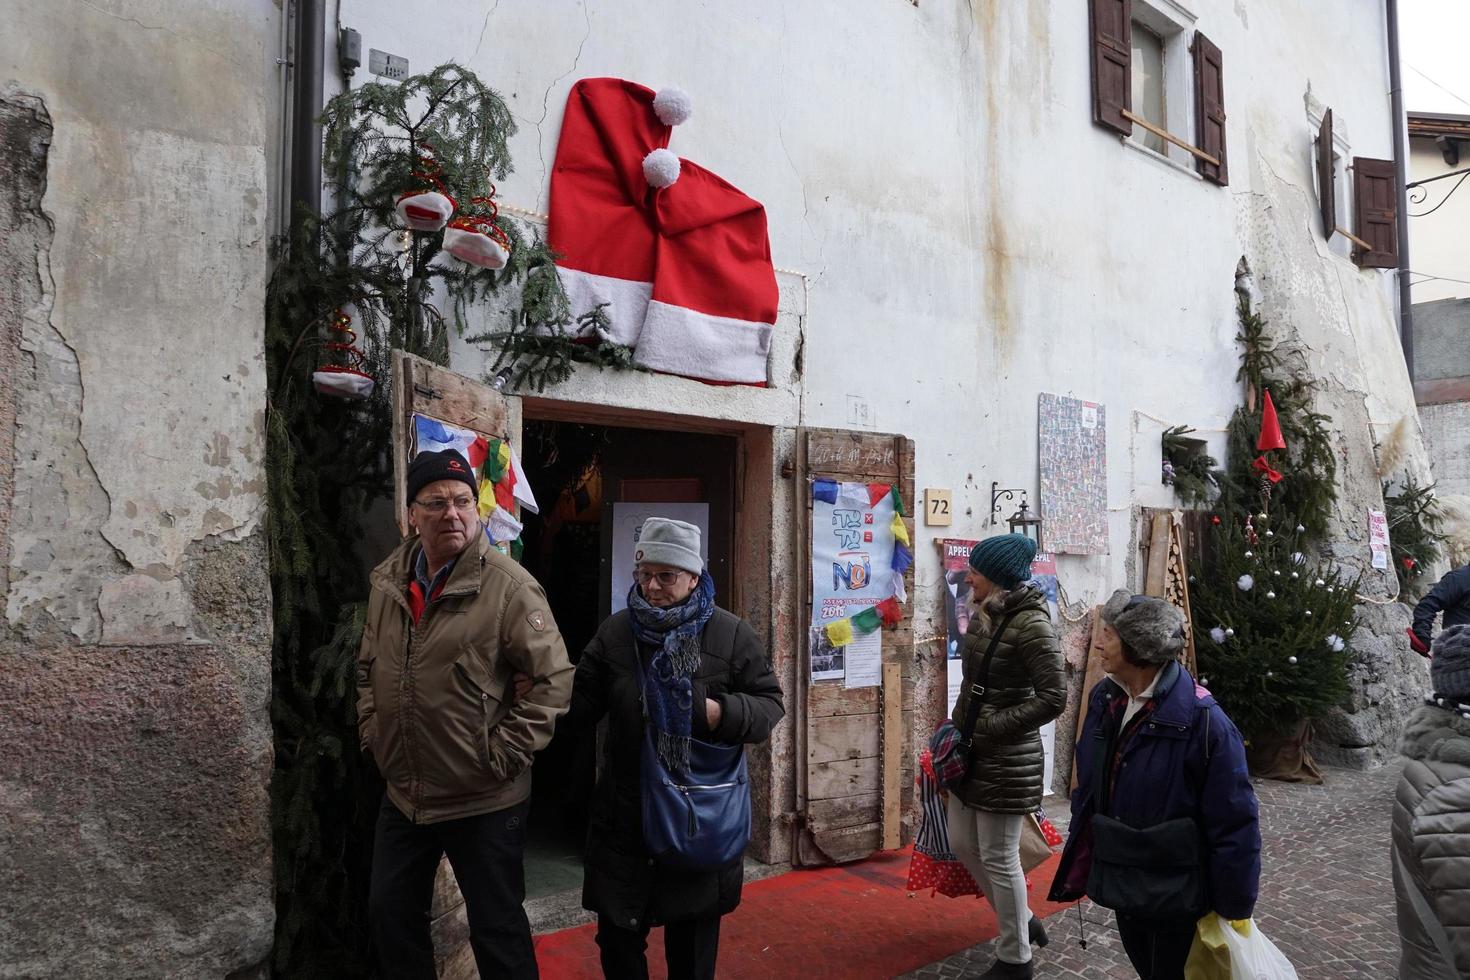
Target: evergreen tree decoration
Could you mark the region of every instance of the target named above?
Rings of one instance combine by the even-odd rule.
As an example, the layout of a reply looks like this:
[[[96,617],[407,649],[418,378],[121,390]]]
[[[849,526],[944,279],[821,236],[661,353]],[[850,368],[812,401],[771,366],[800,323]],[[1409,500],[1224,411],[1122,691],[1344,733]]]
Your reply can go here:
[[[371,977],[366,910],[373,832],[381,789],[375,769],[359,752],[356,731],[355,661],[363,626],[370,564],[382,556],[359,553],[368,507],[391,492],[391,414],[387,384],[390,350],[399,348],[441,364],[448,361],[450,324],[463,328],[465,309],[491,294],[520,287],[509,309],[511,328],[565,336],[572,320],[546,243],[494,214],[491,182],[511,172],[507,141],[515,127],[505,102],[467,69],[448,64],[398,83],[371,83],[338,96],[324,110],[324,166],[332,208],[326,215],[297,214],[290,240],[277,244],[266,307],[268,527],[274,620],[272,705],[276,758],[271,788],[277,889],[274,975],[325,978]],[[396,207],[400,194],[427,189],[476,209],[511,246],[503,268],[464,263],[442,251],[444,229],[406,229]],[[364,372],[381,382],[364,401],[319,397],[311,381],[313,370],[336,349],[340,311],[350,317]]]
[[[1201,679],[1249,739],[1285,736],[1342,702],[1349,691],[1347,667],[1355,624],[1353,612],[1359,580],[1317,560],[1336,496],[1336,465],[1327,416],[1311,407],[1317,388],[1300,350],[1280,346],[1253,305],[1249,289],[1237,287],[1242,354],[1237,379],[1243,383],[1245,399],[1229,421],[1226,466],[1214,474],[1221,490],[1213,526],[1214,543],[1208,567],[1195,560],[1191,595]]]
[[[1307,530],[1309,539],[1320,540],[1326,533],[1336,494],[1336,462],[1328,416],[1311,408],[1319,385],[1307,372],[1305,354],[1299,349],[1282,347],[1267,332],[1265,319],[1253,307],[1247,292],[1238,293],[1239,342],[1243,345],[1241,364],[1236,377],[1246,386],[1246,402],[1234,412],[1227,428],[1227,466],[1215,474],[1220,487],[1219,509],[1237,520],[1262,510],[1261,483],[1263,476],[1253,465],[1264,454],[1257,449],[1265,406],[1264,392],[1269,389],[1287,448],[1267,458],[1268,465],[1281,472],[1281,480],[1272,487],[1270,510],[1284,509]]]
[[[1209,507],[1217,492],[1214,471],[1219,462],[1207,453],[1202,442],[1188,437],[1195,429],[1182,425],[1166,430],[1161,437],[1164,458],[1172,467],[1173,487],[1183,503],[1200,507]]]
[[[1221,523],[1216,529],[1212,568],[1195,568],[1196,582],[1191,598],[1201,679],[1248,738],[1285,732],[1341,703],[1348,693],[1347,648],[1356,629],[1353,614],[1357,581],[1317,564],[1303,551],[1305,534],[1286,529],[1267,536],[1256,521],[1256,543],[1252,546],[1243,525]]]
[[[1417,598],[1423,587],[1424,572],[1442,556],[1444,537],[1443,518],[1439,511],[1434,492],[1435,485],[1420,486],[1412,476],[1405,476],[1398,493],[1391,493],[1391,484],[1384,482],[1383,491],[1393,565],[1398,577],[1401,597],[1407,601]]]

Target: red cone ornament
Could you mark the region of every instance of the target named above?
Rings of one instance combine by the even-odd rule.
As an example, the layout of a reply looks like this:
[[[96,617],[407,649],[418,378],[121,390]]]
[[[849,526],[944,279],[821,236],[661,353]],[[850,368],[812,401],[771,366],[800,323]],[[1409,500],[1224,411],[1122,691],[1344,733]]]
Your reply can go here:
[[[1258,451],[1263,452],[1286,448],[1275,408],[1269,390],[1265,390],[1264,397],[1261,428],[1257,446]]]

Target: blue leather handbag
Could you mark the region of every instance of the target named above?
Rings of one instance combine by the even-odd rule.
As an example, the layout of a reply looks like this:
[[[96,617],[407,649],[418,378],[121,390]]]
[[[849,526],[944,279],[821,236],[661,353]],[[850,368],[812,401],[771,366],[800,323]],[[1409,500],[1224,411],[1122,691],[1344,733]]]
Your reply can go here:
[[[656,751],[645,703],[643,741],[641,752],[641,805],[644,845],[659,863],[692,870],[707,870],[722,867],[740,858],[751,837],[751,800],[744,747],[713,744],[691,738],[689,773],[671,773],[665,768]],[[640,703],[643,703],[644,678],[640,654],[635,645],[634,655],[640,691]]]

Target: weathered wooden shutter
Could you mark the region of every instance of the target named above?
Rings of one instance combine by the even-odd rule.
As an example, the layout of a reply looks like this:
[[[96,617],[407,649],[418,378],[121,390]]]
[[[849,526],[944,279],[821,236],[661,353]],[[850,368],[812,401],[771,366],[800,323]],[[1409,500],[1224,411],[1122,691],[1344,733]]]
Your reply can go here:
[[[1193,47],[1195,78],[1195,103],[1198,147],[1220,161],[1217,165],[1196,157],[1197,170],[1205,179],[1222,186],[1228,185],[1228,171],[1226,155],[1226,118],[1223,93],[1223,63],[1221,51],[1200,32],[1196,32]]]
[[[1353,172],[1356,235],[1370,244],[1371,248],[1355,247],[1354,259],[1361,268],[1394,268],[1399,264],[1396,234],[1397,182],[1396,167],[1392,160],[1354,157]]]
[[[848,688],[840,681],[810,681],[810,582],[805,581],[810,566],[810,485],[813,478],[896,484],[907,507],[914,501],[914,442],[902,436],[828,429],[809,429],[798,432],[796,477],[803,501],[799,522],[802,545],[799,604],[803,654],[798,663],[798,692],[787,701],[798,717],[796,764],[798,822],[803,831],[797,836],[793,864],[810,866],[852,861],[908,842],[904,816],[912,813],[915,782],[913,733],[917,707],[912,612],[907,604],[899,627],[882,633],[882,684],[878,687]],[[906,591],[913,596],[913,567],[905,573]],[[915,531],[912,516],[903,518],[912,542]]]
[[[1089,0],[1091,32],[1091,58],[1094,116],[1095,123],[1126,136],[1132,134],[1132,123],[1123,113],[1131,109],[1131,0]]]
[[[1329,107],[1324,113],[1317,140],[1317,166],[1319,190],[1319,204],[1323,227],[1324,238],[1329,240],[1333,237],[1336,226],[1335,193],[1335,169],[1333,159],[1333,120],[1332,111]]]

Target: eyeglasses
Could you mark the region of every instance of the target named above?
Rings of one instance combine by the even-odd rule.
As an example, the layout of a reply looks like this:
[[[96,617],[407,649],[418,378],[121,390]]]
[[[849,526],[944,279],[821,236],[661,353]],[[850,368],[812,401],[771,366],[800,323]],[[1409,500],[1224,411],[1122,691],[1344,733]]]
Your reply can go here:
[[[435,516],[441,516],[451,507],[463,513],[475,509],[477,502],[473,496],[459,496],[451,499],[435,497],[427,500],[416,500],[412,502],[429,514]]]
[[[645,587],[655,580],[661,588],[669,588],[676,584],[680,576],[687,573],[680,571],[668,571],[650,572],[640,569],[635,571],[635,577],[639,585]]]

